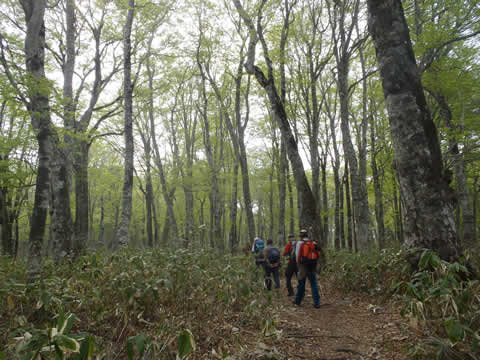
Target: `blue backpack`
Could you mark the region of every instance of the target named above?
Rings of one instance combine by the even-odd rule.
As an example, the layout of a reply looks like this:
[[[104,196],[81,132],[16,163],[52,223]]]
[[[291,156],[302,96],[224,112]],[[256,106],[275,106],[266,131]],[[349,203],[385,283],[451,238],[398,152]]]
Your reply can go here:
[[[265,244],[263,240],[259,238],[258,237],[255,241],[254,248],[254,252],[256,253],[263,252],[263,250],[265,246]]]
[[[276,264],[280,262],[280,251],[275,247],[269,247],[271,248],[267,248],[267,255],[269,263],[273,265],[274,264]]]

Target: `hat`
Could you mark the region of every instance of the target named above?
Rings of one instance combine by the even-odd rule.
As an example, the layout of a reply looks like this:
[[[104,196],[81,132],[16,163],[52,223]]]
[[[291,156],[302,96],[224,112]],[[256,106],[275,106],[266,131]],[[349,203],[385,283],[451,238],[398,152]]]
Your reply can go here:
[[[300,232],[300,237],[307,237],[308,235],[308,231],[304,229],[301,229]]]
[[[289,233],[288,238],[295,238],[294,234],[290,234]]]

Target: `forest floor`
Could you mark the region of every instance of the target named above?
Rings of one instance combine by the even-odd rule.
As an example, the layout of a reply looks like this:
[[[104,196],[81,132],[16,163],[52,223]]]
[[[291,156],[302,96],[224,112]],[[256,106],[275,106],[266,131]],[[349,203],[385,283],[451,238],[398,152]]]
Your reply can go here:
[[[284,360],[295,359],[340,360],[373,359],[398,360],[407,359],[408,345],[414,343],[421,336],[407,318],[403,318],[400,314],[400,308],[391,302],[381,302],[378,298],[370,297],[360,294],[345,296],[338,292],[323,279],[320,283],[321,307],[317,309],[313,307],[313,303],[308,282],[306,296],[300,307],[292,304],[293,297],[287,297],[285,288],[274,291],[273,301],[280,309],[274,323],[274,329],[260,340],[251,337],[245,340],[242,353],[232,358],[236,359],[273,359]]]

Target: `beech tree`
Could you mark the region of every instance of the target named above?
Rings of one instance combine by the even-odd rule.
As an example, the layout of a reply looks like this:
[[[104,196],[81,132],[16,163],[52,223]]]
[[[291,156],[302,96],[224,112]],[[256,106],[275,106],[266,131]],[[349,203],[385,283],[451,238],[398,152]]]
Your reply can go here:
[[[402,200],[404,207],[406,245],[410,248],[427,248],[437,251],[442,259],[449,261],[457,260],[462,252],[456,230],[451,199],[450,177],[444,172],[441,153],[436,129],[427,106],[411,42],[401,0],[368,0],[369,22],[369,30],[374,40],[377,60],[380,70],[384,95],[388,112],[395,156],[395,165],[398,175]],[[413,265],[418,262],[418,253],[414,253],[408,259]]]

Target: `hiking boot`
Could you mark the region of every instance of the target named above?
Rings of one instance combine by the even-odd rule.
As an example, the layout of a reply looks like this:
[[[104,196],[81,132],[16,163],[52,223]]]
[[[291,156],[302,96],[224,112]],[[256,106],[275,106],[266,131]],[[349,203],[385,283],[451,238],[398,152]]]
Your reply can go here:
[[[292,293],[288,293],[287,297],[288,296],[291,297],[289,296],[293,296],[296,294]]]
[[[301,305],[297,303],[296,304],[296,300],[294,300],[293,299],[292,304],[297,306],[300,307]]]
[[[313,307],[318,309],[318,307],[319,309],[321,305],[319,304],[314,304]]]

